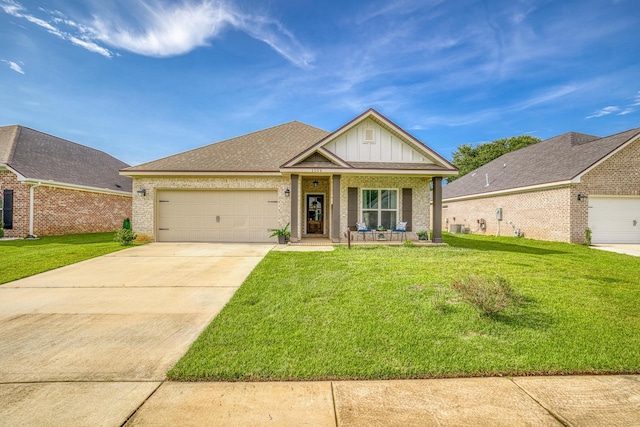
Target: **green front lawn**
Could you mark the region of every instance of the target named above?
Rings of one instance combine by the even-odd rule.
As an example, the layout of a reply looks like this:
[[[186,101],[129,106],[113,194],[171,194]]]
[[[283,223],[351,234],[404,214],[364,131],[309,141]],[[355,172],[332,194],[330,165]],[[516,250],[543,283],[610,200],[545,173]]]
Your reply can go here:
[[[120,250],[125,248],[113,240],[115,233],[93,233],[89,234],[80,234],[61,236],[42,237],[38,240],[6,240],[0,241],[0,284],[8,282],[81,261]]]
[[[582,246],[504,237],[500,238],[465,235],[444,235],[449,247],[372,247],[338,248],[333,252],[269,252],[230,301],[168,375],[173,380],[246,380],[419,378],[453,376],[615,372],[640,373],[640,258],[594,250]],[[492,277],[499,274],[510,282],[523,301],[492,317],[480,317],[447,285],[469,275]]]

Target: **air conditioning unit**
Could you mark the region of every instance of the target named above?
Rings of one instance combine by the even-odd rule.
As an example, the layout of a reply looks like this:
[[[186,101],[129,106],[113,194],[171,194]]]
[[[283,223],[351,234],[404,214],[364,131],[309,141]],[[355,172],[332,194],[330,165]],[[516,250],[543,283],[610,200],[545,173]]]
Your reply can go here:
[[[463,224],[450,224],[449,227],[449,232],[452,233],[456,234],[460,234],[464,233],[464,230],[465,228]]]

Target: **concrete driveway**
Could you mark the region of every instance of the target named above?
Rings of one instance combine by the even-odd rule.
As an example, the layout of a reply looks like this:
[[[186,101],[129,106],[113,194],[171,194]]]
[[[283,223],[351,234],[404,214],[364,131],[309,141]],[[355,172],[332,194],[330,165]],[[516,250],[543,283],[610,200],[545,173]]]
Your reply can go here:
[[[154,243],[89,260],[0,286],[0,425],[119,425],[157,389],[167,372],[232,296],[250,272],[273,246],[269,244],[184,244]]]
[[[595,249],[606,251],[613,252],[635,256],[640,256],[640,244],[598,244],[590,246]]]

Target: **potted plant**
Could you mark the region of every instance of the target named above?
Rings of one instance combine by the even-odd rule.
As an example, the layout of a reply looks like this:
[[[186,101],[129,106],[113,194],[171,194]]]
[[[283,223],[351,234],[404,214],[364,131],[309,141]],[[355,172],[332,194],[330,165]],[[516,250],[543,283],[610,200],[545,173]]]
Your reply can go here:
[[[417,235],[419,240],[427,240],[428,232],[426,231],[420,231],[415,234]]]
[[[274,230],[270,237],[278,237],[278,243],[281,244],[285,244],[291,234],[289,230],[288,231],[289,223],[287,223],[287,225],[283,228]]]

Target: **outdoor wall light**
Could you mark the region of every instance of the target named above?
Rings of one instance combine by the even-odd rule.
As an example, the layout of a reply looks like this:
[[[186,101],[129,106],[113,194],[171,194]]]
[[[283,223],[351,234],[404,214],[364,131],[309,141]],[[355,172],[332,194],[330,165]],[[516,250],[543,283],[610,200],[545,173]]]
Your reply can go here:
[[[285,195],[285,197],[290,197],[290,190],[291,189],[287,188],[284,193]]]
[[[312,183],[314,187],[317,187],[319,183],[317,180],[317,179],[312,182]]]
[[[137,189],[137,194],[142,197],[146,196],[146,189],[142,188],[138,190]]]
[[[577,199],[579,201],[586,200],[588,196],[589,195],[581,194],[582,193],[578,194]]]

